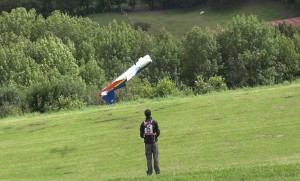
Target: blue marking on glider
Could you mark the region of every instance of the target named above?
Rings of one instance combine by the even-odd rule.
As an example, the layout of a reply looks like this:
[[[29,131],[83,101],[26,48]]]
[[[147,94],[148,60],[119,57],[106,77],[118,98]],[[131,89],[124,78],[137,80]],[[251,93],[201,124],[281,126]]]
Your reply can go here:
[[[109,104],[113,104],[115,101],[115,95],[114,90],[121,88],[125,86],[126,86],[125,82],[122,83],[113,90],[108,93],[107,95],[102,97],[102,99],[103,99]]]
[[[123,82],[115,88],[115,90],[123,87],[126,86],[125,81]]]
[[[137,67],[135,71],[136,71],[135,75],[141,71],[140,67]]]
[[[138,69],[136,73],[136,74],[140,72],[142,70],[146,68],[149,64],[143,67],[138,67]],[[153,62],[154,61],[150,62],[153,63]]]
[[[115,95],[114,91],[110,91],[107,95],[102,97],[108,104],[111,104],[115,102]]]

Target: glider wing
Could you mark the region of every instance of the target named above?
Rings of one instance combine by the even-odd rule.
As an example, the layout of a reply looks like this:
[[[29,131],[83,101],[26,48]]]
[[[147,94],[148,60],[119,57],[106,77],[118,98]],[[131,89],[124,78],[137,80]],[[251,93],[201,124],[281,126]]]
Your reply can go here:
[[[102,90],[99,94],[99,96],[103,99],[109,104],[111,104],[115,102],[115,95],[114,91],[127,85],[125,83],[131,79],[144,68],[151,63],[152,63],[152,61],[149,55],[146,55],[146,56],[139,58],[138,62],[137,62],[124,73],[120,76],[114,81]]]

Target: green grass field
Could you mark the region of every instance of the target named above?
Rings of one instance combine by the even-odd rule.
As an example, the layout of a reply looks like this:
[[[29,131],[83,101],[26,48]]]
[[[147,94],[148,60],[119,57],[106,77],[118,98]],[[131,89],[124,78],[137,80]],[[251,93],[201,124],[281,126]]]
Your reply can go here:
[[[179,37],[191,29],[195,25],[203,28],[208,27],[214,29],[216,29],[218,25],[224,26],[236,15],[240,14],[251,15],[249,14],[257,15],[261,19],[267,21],[287,18],[294,17],[297,15],[283,4],[279,2],[269,1],[271,2],[262,2],[258,0],[253,0],[245,3],[241,6],[221,11],[214,10],[208,7],[204,6],[197,7],[189,9],[179,10],[151,11],[144,11],[129,13],[118,13],[96,14],[87,16],[101,25],[106,25],[114,19],[119,22],[124,21],[133,24],[137,22],[146,22],[151,24],[150,33],[155,33],[164,28],[173,33],[174,35]],[[206,12],[202,15],[200,15],[201,10]]]
[[[291,84],[280,85],[222,92],[190,97],[175,97],[153,100],[141,100],[134,102],[125,102],[110,106],[99,106],[70,111],[47,114],[32,114],[21,117],[8,118],[0,120],[0,180],[110,180],[146,180],[146,164],[143,141],[139,136],[139,126],[144,118],[143,111],[149,107],[153,113],[153,118],[159,122],[161,133],[159,140],[161,175],[151,177],[150,180],[276,180],[300,180],[300,80]]]

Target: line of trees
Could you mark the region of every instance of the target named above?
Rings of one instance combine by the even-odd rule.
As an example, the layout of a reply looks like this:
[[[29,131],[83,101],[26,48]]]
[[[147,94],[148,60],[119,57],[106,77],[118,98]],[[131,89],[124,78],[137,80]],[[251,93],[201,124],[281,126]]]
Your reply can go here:
[[[23,1],[17,0],[2,0],[4,1],[0,1],[0,11],[10,11],[15,8],[19,7],[23,7],[27,9],[28,10],[34,8],[37,12],[42,14],[45,16],[51,15],[51,13],[55,10],[59,10],[70,15],[82,15],[86,14],[111,11],[115,10],[120,9],[121,4],[127,4],[126,0],[21,0]]]
[[[300,75],[300,34],[296,28],[282,24],[278,28],[260,21],[254,16],[235,16],[227,27],[222,27],[214,33],[209,29],[204,30],[196,26],[186,33],[183,39],[179,40],[163,29],[158,35],[151,35],[141,30],[134,30],[129,24],[113,22],[106,26],[101,26],[87,18],[73,17],[56,11],[46,18],[37,14],[35,10],[28,11],[24,8],[13,9],[10,13],[4,12],[0,17],[0,116],[12,114],[20,114],[24,112],[43,112],[80,107],[84,105],[103,104],[102,100],[98,99],[98,92],[105,86],[130,67],[138,58],[148,54],[153,58],[154,63],[133,80],[127,88],[117,90],[117,100],[132,100],[140,98],[151,98],[169,95],[178,95],[201,94],[209,92],[248,86],[269,85],[293,80]]]
[[[217,8],[225,8],[238,5],[246,0],[138,0],[140,1],[134,0],[21,0],[0,0],[0,12],[4,11],[9,12],[13,9],[19,7],[23,7],[29,10],[33,8],[39,13],[43,14],[45,16],[49,16],[55,10],[59,10],[64,13],[71,15],[83,15],[95,13],[99,13],[115,11],[121,11],[121,9],[134,10],[137,4],[147,5],[151,9],[166,9],[183,8],[192,7],[203,4],[207,4],[212,7]],[[280,1],[288,3],[295,9],[299,8],[300,2],[297,0],[282,0]]]
[[[59,10],[70,15],[82,15],[94,13],[98,13],[116,11],[120,11],[122,7],[133,10],[137,4],[137,0],[21,0],[23,1],[17,0],[2,0],[0,3],[0,12],[5,11],[10,11],[15,8],[19,7],[23,7],[28,10],[34,8],[37,12],[42,14],[46,16],[50,15],[54,10]],[[149,5],[150,9],[159,8],[168,9],[173,8],[178,8],[191,7],[198,4],[206,2],[206,0],[147,0],[143,0],[139,2],[146,5]]]

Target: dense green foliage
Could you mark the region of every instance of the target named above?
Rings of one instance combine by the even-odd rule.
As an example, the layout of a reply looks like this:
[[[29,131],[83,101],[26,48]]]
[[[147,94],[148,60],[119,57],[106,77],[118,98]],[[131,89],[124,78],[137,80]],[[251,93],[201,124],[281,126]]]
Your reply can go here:
[[[259,22],[258,19],[253,16],[250,17],[238,16],[228,25],[228,30],[223,32],[219,36],[219,40],[221,47],[222,58],[224,65],[221,70],[222,74],[225,75],[225,79],[228,80],[229,86],[233,87],[250,86],[265,84],[273,84],[275,81],[276,68],[274,64],[277,56],[278,50],[275,37],[276,30],[271,26]]]
[[[0,115],[4,116],[11,113],[15,114],[28,111],[35,111],[44,112],[54,110],[74,108],[87,104],[99,104],[99,99],[97,95],[98,91],[131,66],[138,58],[149,54],[155,62],[141,73],[137,80],[131,82],[127,89],[122,90],[117,94],[118,100],[131,100],[141,98],[150,98],[170,95],[191,94],[194,90],[195,94],[224,90],[228,88],[262,85],[268,85],[292,80],[300,74],[300,36],[297,30],[286,25],[281,25],[278,29],[273,26],[260,21],[254,16],[236,16],[228,26],[220,28],[217,34],[208,29],[204,30],[196,27],[187,32],[181,41],[165,30],[155,35],[151,35],[141,30],[136,30],[128,24],[113,22],[106,26],[101,26],[87,18],[71,17],[56,11],[46,18],[36,14],[35,10],[28,11],[23,8],[13,9],[10,13],[4,12],[0,17]]]
[[[218,48],[216,38],[207,28],[204,32],[199,27],[195,27],[186,34],[186,38],[183,40],[182,64],[182,76],[184,80],[188,85],[192,86],[194,83],[198,75],[203,75],[203,78],[206,80],[218,73],[218,63],[221,57],[219,51],[218,53]]]

